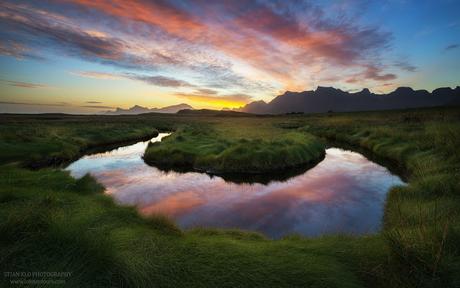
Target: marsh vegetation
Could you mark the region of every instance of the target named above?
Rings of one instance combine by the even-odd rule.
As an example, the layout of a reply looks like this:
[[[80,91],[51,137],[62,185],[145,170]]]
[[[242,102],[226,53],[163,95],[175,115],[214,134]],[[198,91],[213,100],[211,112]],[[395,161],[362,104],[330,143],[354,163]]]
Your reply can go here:
[[[185,115],[148,115],[123,117],[67,116],[62,115],[30,116],[2,115],[0,123],[0,215],[0,266],[3,271],[72,271],[72,277],[65,280],[68,287],[130,286],[139,287],[243,286],[262,287],[458,287],[460,283],[460,258],[458,246],[460,242],[459,212],[460,172],[460,112],[457,107],[387,112],[338,113],[265,117],[230,117]],[[177,131],[166,146],[154,145],[148,148],[168,151],[169,147],[196,155],[190,163],[204,163],[218,167],[234,167],[246,162],[231,161],[229,166],[221,161],[199,162],[205,157],[188,145],[196,140],[204,141],[195,145],[207,146],[214,159],[226,150],[237,149],[241,143],[249,143],[250,151],[261,150],[280,141],[287,141],[286,151],[295,155],[315,155],[311,147],[324,147],[323,141],[338,141],[363,148],[394,163],[406,174],[408,186],[391,188],[386,202],[382,231],[376,234],[360,236],[346,235],[331,235],[313,238],[291,235],[278,240],[269,240],[262,234],[237,230],[201,228],[181,231],[172,221],[161,215],[141,216],[135,208],[116,205],[110,197],[103,194],[104,188],[89,175],[76,180],[58,167],[50,166],[35,171],[26,168],[35,162],[54,164],[76,158],[92,147],[152,136],[153,129],[160,131]],[[199,126],[220,133],[193,138]],[[270,162],[254,162],[264,168]],[[304,139],[310,141],[307,148],[301,145]],[[2,278],[2,284],[7,285],[10,279]],[[308,159],[303,156],[297,156],[293,159]],[[182,134],[184,140],[175,139]],[[224,142],[226,147],[217,149]]]

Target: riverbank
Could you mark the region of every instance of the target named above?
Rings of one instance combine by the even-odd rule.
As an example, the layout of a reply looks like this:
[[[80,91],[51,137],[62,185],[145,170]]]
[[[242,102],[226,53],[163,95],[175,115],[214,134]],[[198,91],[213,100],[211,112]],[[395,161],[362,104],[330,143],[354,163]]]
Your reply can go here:
[[[360,113],[334,113],[305,116],[246,117],[239,119],[228,117],[184,117],[169,115],[149,115],[126,117],[69,117],[60,115],[59,119],[37,120],[30,116],[16,116],[21,119],[2,119],[0,126],[0,146],[8,148],[0,150],[0,213],[3,220],[0,224],[0,266],[3,271],[69,271],[73,275],[64,280],[67,287],[103,287],[107,286],[162,287],[243,287],[456,287],[460,281],[458,245],[459,241],[459,162],[459,107],[405,111]],[[67,135],[82,136],[82,143],[102,136],[87,131],[112,132],[108,127],[124,127],[130,133],[145,124],[145,129],[154,127],[161,131],[174,131],[183,124],[210,125],[222,125],[223,132],[245,135],[245,129],[230,129],[246,123],[256,126],[271,127],[297,133],[308,133],[321,137],[334,138],[371,150],[382,157],[392,159],[408,172],[409,186],[391,190],[387,200],[383,231],[377,235],[356,237],[340,235],[308,238],[293,235],[277,241],[271,241],[257,233],[234,230],[202,229],[182,231],[163,216],[141,217],[134,208],[117,206],[111,198],[101,193],[104,189],[89,176],[76,180],[63,171],[49,168],[32,171],[19,167],[34,154],[44,157],[61,152],[68,142]],[[11,280],[4,275],[0,282],[7,287]],[[270,129],[259,129],[270,137]],[[124,135],[113,132],[113,139]]]

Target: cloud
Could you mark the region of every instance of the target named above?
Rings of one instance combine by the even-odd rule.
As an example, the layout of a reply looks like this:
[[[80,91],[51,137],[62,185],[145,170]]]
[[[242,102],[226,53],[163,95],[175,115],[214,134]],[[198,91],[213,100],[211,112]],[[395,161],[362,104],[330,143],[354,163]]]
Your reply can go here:
[[[209,3],[205,5],[200,1],[192,2],[198,12],[185,11],[171,2],[153,2],[133,1],[129,3],[122,1],[100,1],[96,2],[83,0],[77,2],[123,20],[137,21],[160,30],[173,37],[211,47],[233,58],[247,63],[257,69],[263,71],[286,86],[291,86],[303,81],[302,78],[295,76],[302,70],[308,70],[308,66],[317,63],[325,63],[333,68],[337,66],[351,67],[355,65],[362,65],[363,60],[375,66],[374,61],[376,54],[389,47],[391,35],[374,27],[360,27],[350,22],[333,23],[324,17],[324,11],[317,6],[305,5],[304,11],[312,11],[304,22],[293,16],[295,9],[282,9],[290,5],[278,3],[272,7],[261,2],[247,3],[247,1],[235,1],[218,4]]]
[[[158,75],[154,76],[143,75],[133,74],[126,74],[125,77],[130,79],[142,81],[149,84],[162,87],[194,87],[196,86],[186,81],[175,79],[175,78]]]
[[[69,56],[82,58],[86,60],[97,61],[103,64],[112,65],[129,69],[155,69],[155,63],[160,56],[156,53],[144,53],[136,54],[136,49],[128,43],[120,38],[107,35],[103,33],[96,33],[91,30],[82,30],[79,24],[73,22],[68,18],[64,16],[51,14],[47,11],[43,10],[23,4],[14,4],[6,2],[0,4],[2,11],[0,14],[0,23],[3,27],[2,35],[2,40],[16,44],[3,47],[0,52],[4,54],[12,54],[12,48],[19,45],[23,51],[30,51],[43,48],[47,49],[56,50]],[[28,57],[28,53],[16,53],[14,57]]]
[[[413,65],[412,66],[409,62],[402,60],[398,61],[397,60],[394,64],[394,66],[406,71],[411,72],[415,72],[417,69],[417,67]]]
[[[6,83],[11,86],[23,88],[50,88],[50,86],[43,84],[32,83],[28,82],[16,81],[4,80],[0,80],[2,82]]]
[[[104,72],[88,71],[76,71],[72,72],[71,70],[70,74],[71,74],[82,77],[89,78],[100,79],[109,80],[113,80],[120,79],[123,78],[119,75],[118,75],[111,73]]]
[[[111,106],[97,105],[83,105],[79,107],[87,108],[100,109],[112,109],[116,108]]]
[[[459,47],[460,47],[460,45],[458,44],[451,44],[447,46],[443,49],[446,51],[456,49]]]
[[[24,102],[23,102],[5,101],[0,101],[0,104],[18,105],[25,105],[42,106],[67,106],[70,104],[66,103],[42,103]]]
[[[152,39],[144,35],[140,36],[130,31],[130,35],[113,36],[109,33],[102,32],[95,29],[82,30],[80,23],[87,14],[80,11],[82,14],[74,21],[67,16],[55,15],[49,17],[49,12],[41,9],[23,4],[18,4],[5,2],[0,4],[4,11],[0,15],[0,23],[5,27],[4,31],[11,31],[11,33],[2,33],[3,40],[17,43],[24,49],[28,51],[32,50],[53,49],[68,55],[128,69],[155,71],[160,67],[168,67],[201,74],[204,79],[208,79],[207,74],[217,79],[221,73],[223,77],[219,82],[234,85],[239,85],[236,81],[229,82],[226,78],[228,73],[234,73],[228,70],[226,74],[222,74],[222,70],[213,70],[214,68],[224,66],[228,67],[228,63],[205,52],[202,47],[198,47],[193,43],[160,34],[155,35],[156,44],[152,45]],[[100,79],[113,79],[119,76],[88,71],[84,73],[78,71],[73,73],[79,76]],[[12,53],[17,49],[11,46],[0,48],[0,53],[14,57],[27,57],[25,53]],[[116,21],[115,26],[125,26]],[[71,9],[77,14],[80,9]],[[88,19],[89,23],[95,19]],[[111,22],[110,18],[105,21]]]
[[[164,76],[133,76],[128,78],[163,87],[205,87],[230,89],[247,93],[255,90],[267,94],[285,88],[314,86],[314,82],[329,79],[333,75],[340,77],[363,66],[377,66],[378,56],[390,47],[391,34],[375,27],[359,25],[359,20],[328,15],[331,11],[312,2],[277,1],[273,2],[236,0],[223,2],[192,0],[186,4],[172,1],[116,0],[110,1],[70,0],[65,3],[51,1],[41,5],[33,2],[22,4],[6,1],[0,4],[0,20],[3,27],[2,38],[16,42],[30,50],[52,49],[67,55],[143,73],[176,75],[176,71],[187,75],[187,79],[194,79],[193,83]],[[369,80],[380,81],[398,76],[381,70],[377,73],[365,75],[363,79],[356,76],[356,81]],[[93,73],[79,76],[101,79],[109,79],[113,76]],[[81,23],[85,23],[83,30]]]
[[[363,72],[363,77],[366,79],[370,79],[378,81],[384,81],[393,80],[397,78],[398,77],[394,74],[390,73],[382,74],[382,70],[381,69],[374,66],[368,66],[364,73]]]
[[[69,53],[73,54],[77,53],[81,56],[98,58],[110,60],[119,59],[122,57],[122,49],[125,43],[119,39],[114,38],[102,37],[90,34],[77,28],[60,21],[58,22],[52,22],[53,19],[46,18],[49,14],[38,13],[29,7],[21,5],[15,5],[8,3],[1,4],[3,10],[0,16],[2,23],[16,33],[30,35],[37,38],[38,40],[55,42],[63,47],[67,48]]]
[[[102,102],[96,101],[87,101],[84,103],[91,104],[102,104]]]
[[[218,94],[218,91],[212,89],[202,88],[201,88],[196,90],[196,93],[200,94],[209,95],[214,95]]]
[[[365,67],[364,71],[355,74],[350,77],[345,81],[348,83],[356,83],[364,80],[385,81],[395,80],[398,77],[394,74],[390,73],[383,73],[382,69],[376,66],[371,66],[371,65]]]
[[[71,74],[76,75],[82,77],[98,79],[107,80],[128,79],[132,80],[141,81],[151,85],[162,87],[171,87],[175,88],[182,87],[194,87],[196,86],[186,81],[160,75],[153,75],[155,76],[148,75],[144,75],[133,73],[116,74],[112,73],[92,71],[77,71],[75,72],[70,72]]]
[[[36,60],[44,60],[43,56],[38,55],[35,53],[29,48],[25,46],[25,45],[15,41],[7,40],[1,43],[0,44],[0,55],[9,56],[21,60],[25,58]]]

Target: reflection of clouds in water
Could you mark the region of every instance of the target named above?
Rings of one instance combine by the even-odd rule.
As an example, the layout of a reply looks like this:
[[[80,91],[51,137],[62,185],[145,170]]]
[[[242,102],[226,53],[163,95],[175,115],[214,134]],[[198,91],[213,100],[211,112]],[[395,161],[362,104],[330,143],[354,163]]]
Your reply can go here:
[[[189,212],[194,208],[205,204],[206,200],[199,194],[194,191],[180,191],[182,192],[172,194],[167,196],[152,204],[141,209],[141,213],[148,214],[156,213],[165,214],[175,218],[183,215]]]
[[[128,171],[130,167],[133,168],[137,166],[141,169],[143,162],[141,158],[149,142],[156,142],[161,141],[162,138],[171,134],[169,133],[161,133],[156,137],[152,138],[150,141],[140,142],[135,144],[114,149],[110,151],[102,153],[98,153],[84,156],[71,164],[65,169],[70,171],[72,176],[77,177],[81,177],[87,173],[95,175],[99,172],[108,171],[121,168]]]
[[[360,154],[335,148],[328,149],[325,159],[316,166],[303,174],[289,179],[284,182],[272,182],[267,185],[261,184],[239,184],[226,182],[220,177],[211,177],[205,174],[191,172],[187,173],[165,172],[145,164],[141,158],[148,142],[142,142],[105,153],[84,157],[68,166],[73,176],[79,177],[89,172],[107,187],[107,191],[120,203],[138,206],[143,214],[161,213],[175,218],[181,227],[201,226],[224,227],[235,227],[261,231],[273,237],[278,237],[290,233],[297,233],[308,235],[339,232],[350,233],[363,233],[376,231],[380,225],[385,197],[389,187],[402,183],[399,178],[390,174],[387,169],[369,161]],[[166,136],[162,133],[156,140]]]

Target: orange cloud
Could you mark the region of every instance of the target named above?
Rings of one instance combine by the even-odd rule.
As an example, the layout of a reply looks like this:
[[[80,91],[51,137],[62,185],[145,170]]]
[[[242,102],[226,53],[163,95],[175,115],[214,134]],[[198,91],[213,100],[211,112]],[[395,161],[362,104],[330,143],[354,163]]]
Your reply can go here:
[[[122,78],[121,76],[115,74],[103,72],[91,71],[78,71],[74,72],[70,72],[70,74],[71,74],[82,77],[98,79],[114,80]]]
[[[146,215],[151,214],[163,214],[168,216],[177,218],[177,217],[190,212],[193,208],[198,207],[204,204],[204,200],[198,197],[195,192],[189,191],[185,191],[171,195],[170,195],[151,205],[141,208],[141,212]]]

